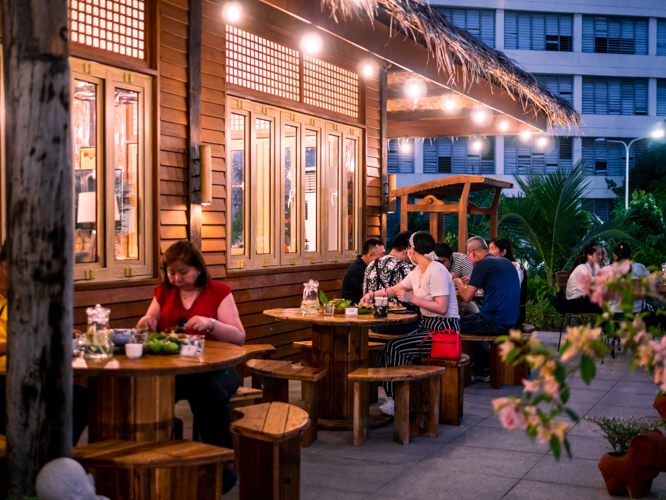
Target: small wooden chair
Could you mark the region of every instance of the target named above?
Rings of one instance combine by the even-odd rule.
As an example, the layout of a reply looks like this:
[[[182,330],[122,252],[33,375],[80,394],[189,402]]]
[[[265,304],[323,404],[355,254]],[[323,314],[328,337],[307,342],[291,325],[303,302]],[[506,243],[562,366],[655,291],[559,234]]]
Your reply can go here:
[[[353,382],[354,399],[353,442],[354,446],[358,446],[367,440],[369,431],[369,408],[367,384],[371,382],[394,382],[394,439],[398,444],[408,445],[410,435],[419,436],[423,435],[434,438],[438,437],[438,431],[440,404],[440,375],[445,372],[445,367],[423,366],[398,366],[383,368],[364,368],[358,369],[348,375],[348,379]],[[423,393],[423,386],[419,384],[414,384],[415,396],[413,405],[410,404],[410,383],[427,378],[427,395]]]
[[[319,387],[318,383],[326,374],[326,370],[317,368],[294,365],[289,361],[279,360],[262,360],[257,359],[248,361],[247,368],[252,374],[252,381],[253,387],[263,390],[262,403],[273,402],[289,403],[289,380],[299,380],[306,389],[304,396],[305,408],[310,418],[311,424],[308,430],[303,433],[303,446],[308,448],[317,438],[317,432],[319,408]]]
[[[277,500],[296,500],[300,498],[300,462],[301,434],[309,425],[308,415],[305,411],[295,406],[280,402],[273,402],[240,408],[237,411],[242,413],[243,417],[230,424],[231,432],[238,436],[240,453],[239,460],[240,491],[238,496],[242,500],[268,499]]]
[[[463,416],[464,382],[464,367],[470,364],[470,357],[466,354],[462,354],[461,358],[457,360],[438,359],[432,358],[429,360],[430,366],[446,367],[446,371],[440,375],[440,403],[439,422],[446,425],[459,426],[461,417]],[[425,358],[421,362],[423,366],[429,361]]]
[[[114,499],[133,500],[189,500],[193,498],[205,500],[219,500],[222,494],[223,462],[232,460],[234,455],[233,450],[196,442],[183,440],[173,441],[143,442],[108,440],[74,448],[73,458],[80,462],[87,472],[94,476],[97,493]]]

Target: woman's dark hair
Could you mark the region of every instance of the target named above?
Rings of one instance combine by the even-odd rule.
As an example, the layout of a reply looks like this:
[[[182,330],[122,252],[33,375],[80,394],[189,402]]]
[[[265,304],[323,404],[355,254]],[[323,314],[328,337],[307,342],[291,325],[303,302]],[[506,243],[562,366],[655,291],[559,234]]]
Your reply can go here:
[[[624,242],[618,244],[613,248],[613,252],[617,257],[616,261],[620,261],[630,259],[632,255],[632,251],[628,243]]]
[[[169,246],[163,257],[163,263],[164,281],[168,289],[173,286],[169,281],[167,276],[167,266],[176,262],[181,262],[186,265],[195,268],[201,272],[195,283],[196,288],[205,286],[210,278],[203,255],[199,249],[193,244],[186,240],[181,240]]]
[[[418,231],[412,235],[413,241],[413,247],[415,251],[422,255],[425,255],[435,250],[435,241],[433,237],[428,233],[424,231]]]
[[[506,254],[502,257],[506,258],[512,262],[517,262],[513,255],[511,242],[507,238],[501,237],[493,239],[489,242],[497,247],[501,251],[506,251]]]
[[[440,243],[436,243],[434,251],[439,258],[445,258],[450,260],[452,258],[453,252],[451,248],[447,243],[442,242]]]
[[[583,246],[583,251],[578,254],[569,272],[569,276],[575,268],[582,264],[587,263],[587,256],[596,253],[596,247],[600,246],[594,241],[589,241]]]

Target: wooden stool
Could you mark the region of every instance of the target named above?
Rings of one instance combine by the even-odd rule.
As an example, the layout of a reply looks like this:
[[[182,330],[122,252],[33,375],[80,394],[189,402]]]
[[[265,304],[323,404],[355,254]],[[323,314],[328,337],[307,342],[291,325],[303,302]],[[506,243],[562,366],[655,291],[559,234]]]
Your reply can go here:
[[[464,373],[465,366],[470,365],[470,357],[466,354],[462,354],[460,360],[430,359],[430,366],[438,366],[445,367],[446,371],[440,376],[440,417],[439,421],[441,424],[459,426],[460,424],[460,419],[463,415]],[[421,363],[425,365],[428,361],[424,358]]]
[[[248,361],[252,359],[270,359],[271,355],[276,351],[275,347],[269,344],[246,344],[241,347],[246,351],[246,357],[243,363],[237,366],[236,369],[240,376],[240,383],[243,387],[244,379],[247,375],[245,368]]]
[[[256,359],[248,361],[247,368],[252,374],[252,381],[253,387],[263,389],[263,395],[262,402],[289,402],[289,380],[299,380],[305,389],[304,394],[305,409],[309,416],[311,424],[308,430],[303,433],[303,447],[309,447],[317,438],[317,431],[319,411],[319,388],[318,383],[326,374],[326,370],[316,368],[293,365],[290,361],[276,360],[260,360]]]
[[[74,448],[73,458],[80,462],[89,474],[93,475],[98,494],[121,500],[189,500],[193,498],[219,500],[222,494],[222,463],[234,458],[233,450],[196,442],[182,440],[174,441],[141,442],[113,440],[108,440]]]
[[[383,368],[364,368],[358,369],[347,376],[354,384],[354,406],[353,439],[354,446],[358,446],[367,440],[369,428],[369,408],[367,383],[372,382],[394,382],[394,400],[395,404],[394,419],[394,440],[400,444],[408,445],[410,435],[423,435],[436,438],[438,434],[439,415],[440,379],[439,375],[445,373],[445,368],[428,366],[399,366]],[[416,408],[410,407],[410,382],[428,379],[427,388],[427,400],[419,389],[424,388],[414,383],[415,401],[419,401]],[[410,410],[412,419],[410,423]]]
[[[466,342],[485,341],[491,342],[490,361],[490,387],[494,389],[500,389],[500,384],[509,385],[522,385],[522,380],[528,377],[528,370],[526,361],[516,366],[508,365],[501,361],[499,350],[499,345],[495,343],[496,336],[475,335],[469,334],[462,334],[461,338],[463,342],[463,351],[470,355],[470,350],[465,344]],[[468,366],[469,371],[471,376],[471,370]],[[466,380],[465,386],[469,385]],[[532,334],[526,334],[528,337]],[[467,378],[467,372],[464,376]]]
[[[302,341],[292,342],[294,347],[300,348],[300,358],[302,366],[312,366],[312,340],[308,341]],[[368,341],[369,367],[372,368],[378,368],[379,364],[377,358],[377,353],[386,344],[383,342],[376,342]],[[378,392],[379,384],[375,382],[369,385],[370,388],[369,403],[378,402]],[[303,385],[302,390],[302,397],[305,401],[305,388]]]
[[[530,324],[524,323],[521,327],[521,331],[526,334],[531,334],[535,332],[536,331],[536,327]]]
[[[298,407],[280,402],[273,402],[240,408],[236,411],[243,413],[243,417],[231,424],[230,429],[239,438],[240,452],[239,462],[240,490],[239,499],[244,500],[266,499],[277,500],[296,500],[300,498],[300,434],[308,427],[309,421],[307,413]]]
[[[382,342],[385,343],[396,338],[398,338],[402,336],[401,334],[385,334],[373,332],[372,330],[369,330],[368,337],[369,339]]]
[[[263,391],[259,389],[241,386],[234,395],[230,398],[229,405],[232,410],[241,407],[259,403],[263,396]]]

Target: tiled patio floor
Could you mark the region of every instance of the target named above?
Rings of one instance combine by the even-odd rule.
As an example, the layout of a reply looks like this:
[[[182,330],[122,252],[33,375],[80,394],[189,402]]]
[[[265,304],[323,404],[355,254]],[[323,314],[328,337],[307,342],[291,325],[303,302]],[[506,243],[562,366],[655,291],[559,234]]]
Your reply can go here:
[[[306,500],[406,499],[423,500],[450,499],[530,499],[567,500],[609,498],[597,465],[602,455],[610,449],[605,440],[592,431],[593,425],[584,421],[574,425],[569,437],[574,458],[555,461],[547,446],[531,442],[522,431],[501,430],[497,417],[492,414],[492,398],[520,394],[522,388],[502,386],[500,390],[490,389],[488,384],[476,383],[465,389],[464,416],[460,427],[440,426],[440,435],[437,439],[413,438],[408,446],[398,445],[392,441],[393,425],[372,431],[369,440],[358,448],[353,448],[351,432],[320,432],[318,441],[302,452],[301,475],[301,499]],[[659,418],[652,406],[657,390],[644,372],[629,373],[630,357],[621,355],[616,359],[609,358],[597,366],[597,377],[588,387],[579,378],[573,382],[570,407],[581,416],[632,416]],[[666,475],[662,474],[653,483],[652,493],[644,498],[658,498],[660,490],[666,492]],[[556,346],[557,333],[540,333],[539,338]],[[300,396],[300,386],[295,382],[290,393],[294,403]],[[237,485],[224,499],[238,499]]]

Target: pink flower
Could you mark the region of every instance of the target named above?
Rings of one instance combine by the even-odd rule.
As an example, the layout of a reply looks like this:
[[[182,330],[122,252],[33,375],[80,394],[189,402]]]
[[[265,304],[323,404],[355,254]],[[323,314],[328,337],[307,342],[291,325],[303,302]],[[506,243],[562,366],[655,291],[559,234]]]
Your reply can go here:
[[[515,348],[515,344],[513,342],[509,341],[505,341],[499,345],[499,350],[502,362],[503,361],[505,361],[509,353]]]
[[[631,270],[631,261],[627,259],[623,261],[618,264],[614,264],[614,266],[617,266],[616,271],[620,276],[626,276]]]
[[[584,296],[590,295],[589,294],[590,286],[591,286],[593,278],[591,274],[584,274],[579,277],[579,283],[583,291]]]
[[[559,383],[554,378],[545,382],[543,390],[547,394],[556,401],[560,401],[559,390]]]
[[[535,392],[539,390],[541,383],[542,382],[538,379],[531,381],[523,378],[522,382],[525,387],[524,392]]]
[[[527,425],[524,415],[520,412],[516,411],[515,407],[511,405],[512,406],[506,406],[500,410],[498,415],[503,427],[510,430],[515,429],[525,429]]]

